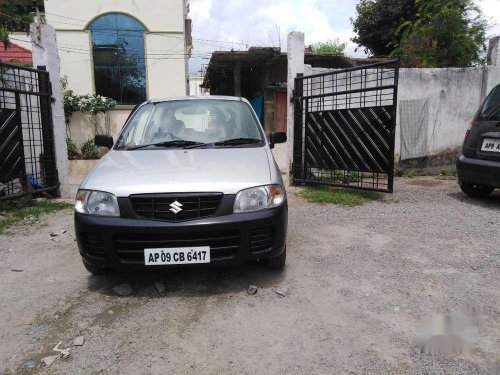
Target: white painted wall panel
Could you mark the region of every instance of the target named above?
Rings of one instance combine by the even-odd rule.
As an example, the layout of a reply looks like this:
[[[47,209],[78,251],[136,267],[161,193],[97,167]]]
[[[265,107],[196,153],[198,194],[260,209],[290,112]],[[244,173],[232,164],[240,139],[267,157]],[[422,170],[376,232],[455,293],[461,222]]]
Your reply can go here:
[[[150,99],[177,96],[185,96],[187,93],[187,77],[186,66],[184,58],[185,49],[184,44],[184,39],[175,34],[146,34],[145,38],[145,42],[147,58],[147,76],[148,98]],[[154,53],[160,49],[164,55],[159,56]]]
[[[57,31],[62,30],[81,29],[85,28],[90,21],[99,15],[111,12],[122,12],[133,16],[140,20],[146,26],[149,31],[183,32],[184,28],[184,0],[82,0],[44,0],[47,22],[53,26]]]
[[[61,76],[68,76],[69,88],[78,94],[83,93],[91,93],[95,91],[94,84],[92,57],[90,47],[90,32],[84,31],[57,31],[57,40],[61,64]]]

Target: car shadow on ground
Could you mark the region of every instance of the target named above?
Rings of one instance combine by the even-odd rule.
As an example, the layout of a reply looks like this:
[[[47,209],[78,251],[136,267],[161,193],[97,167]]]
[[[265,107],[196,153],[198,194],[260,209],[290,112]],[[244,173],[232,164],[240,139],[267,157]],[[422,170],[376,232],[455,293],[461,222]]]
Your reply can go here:
[[[272,287],[281,283],[286,275],[286,269],[282,271],[275,271],[267,268],[265,264],[255,262],[237,266],[187,267],[176,267],[169,269],[136,271],[132,272],[115,271],[103,276],[88,275],[88,291],[110,296],[120,296],[116,291],[116,287],[122,287],[128,284],[133,291],[120,295],[124,297],[146,297],[159,298],[177,296],[207,296],[246,291],[251,284],[261,288]]]
[[[461,202],[479,207],[491,209],[500,210],[500,189],[496,189],[494,193],[486,197],[478,198],[471,197],[460,191],[447,194],[453,198]]]

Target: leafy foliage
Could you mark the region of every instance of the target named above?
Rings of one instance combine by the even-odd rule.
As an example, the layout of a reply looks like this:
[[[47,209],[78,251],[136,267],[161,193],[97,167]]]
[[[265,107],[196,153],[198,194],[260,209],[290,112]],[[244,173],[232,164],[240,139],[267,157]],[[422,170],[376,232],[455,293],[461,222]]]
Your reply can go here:
[[[101,129],[97,115],[105,112],[116,105],[116,101],[110,98],[94,94],[75,94],[72,90],[68,90],[68,78],[65,76],[60,79],[60,81],[64,91],[63,100],[64,114],[67,127],[70,122],[73,113],[80,111],[95,128],[95,134],[98,134]],[[98,148],[94,143],[93,139],[88,140],[82,144],[80,151],[68,135],[66,140],[68,155],[68,159],[72,160],[77,159],[95,159],[99,158]],[[69,128],[67,128],[67,134],[69,134]]]
[[[68,90],[64,92],[63,99],[63,104],[65,117],[65,121],[67,125],[69,124],[73,113],[78,111],[78,107],[77,100],[72,90]]]
[[[4,45],[4,49],[6,49],[10,47],[9,33],[9,29],[4,25],[0,25],[0,43],[1,41]]]
[[[88,140],[82,144],[81,149],[81,157],[84,159],[98,159],[98,149],[96,145],[95,144],[93,139]]]
[[[33,6],[32,1],[26,0],[3,0],[0,4],[0,23],[10,30],[13,31],[29,31],[29,25],[32,20],[32,15],[35,10]]]
[[[312,52],[318,54],[323,53],[340,54],[344,53],[346,46],[347,48],[347,43],[340,43],[339,39],[334,40],[328,40],[324,42],[319,42],[312,44],[309,46]]]
[[[421,67],[463,67],[485,63],[482,56],[485,49],[486,33],[488,26],[481,12],[473,0],[361,0],[356,7],[357,13],[356,19],[351,19],[357,36],[352,40],[365,48],[365,51],[380,56],[393,56],[400,55],[404,66]]]
[[[361,0],[356,7],[357,16],[355,19],[351,18],[354,30],[358,35],[351,40],[356,43],[364,47],[366,53],[370,53],[376,56],[388,56],[393,50],[395,44],[399,44],[402,36],[395,34],[400,25],[406,22],[413,22],[416,18],[418,9],[415,0]]]
[[[319,203],[327,203],[345,206],[360,206],[368,202],[382,199],[383,197],[381,193],[373,191],[358,190],[350,189],[341,189],[325,187],[323,188],[305,188],[299,192],[299,196],[310,202]]]
[[[102,131],[97,116],[100,113],[104,113],[117,104],[114,99],[94,94],[74,94],[72,90],[65,90],[63,98],[63,102],[66,124],[69,124],[71,117],[74,112],[80,111],[95,128],[95,135]]]
[[[81,155],[80,156],[80,152],[78,148],[71,138],[67,137],[66,139],[67,151],[68,155],[68,159],[71,160],[79,159]]]
[[[117,103],[114,99],[94,94],[75,94],[72,90],[68,90],[68,81],[66,76],[63,76],[60,81],[64,91],[63,100],[64,113],[66,125],[69,125],[73,113],[80,111],[95,128],[95,134],[97,134],[99,129],[101,131],[97,115],[100,113],[104,113],[108,110],[116,105]]]
[[[103,113],[116,105],[116,101],[113,99],[105,97],[100,95],[92,94],[74,94],[72,90],[67,90],[64,95],[63,101],[64,101],[65,114],[68,113],[69,115],[77,111],[87,113],[91,115],[95,115],[99,113]]]
[[[9,33],[13,31],[20,31],[28,33],[30,24],[32,21],[34,9],[32,0],[2,0],[0,3],[0,42],[4,43],[4,47],[7,49],[10,43],[9,38]]]
[[[463,67],[484,64],[483,52],[486,51],[486,33],[488,25],[480,10],[472,0],[415,0],[418,7],[418,12],[416,20],[403,22],[395,33],[402,37],[392,54],[402,56],[402,61],[406,66],[433,67]]]

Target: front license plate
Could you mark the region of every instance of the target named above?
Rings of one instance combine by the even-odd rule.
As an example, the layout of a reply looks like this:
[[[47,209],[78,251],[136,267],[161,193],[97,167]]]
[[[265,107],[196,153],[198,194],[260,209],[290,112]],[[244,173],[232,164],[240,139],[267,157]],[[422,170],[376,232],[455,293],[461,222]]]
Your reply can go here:
[[[204,246],[202,247],[193,247],[171,248],[152,248],[144,250],[145,261],[145,265],[164,265],[187,264],[210,263],[210,246]]]
[[[499,152],[500,154],[500,139],[492,139],[486,138],[485,140],[484,138],[483,144],[481,149],[482,151]]]

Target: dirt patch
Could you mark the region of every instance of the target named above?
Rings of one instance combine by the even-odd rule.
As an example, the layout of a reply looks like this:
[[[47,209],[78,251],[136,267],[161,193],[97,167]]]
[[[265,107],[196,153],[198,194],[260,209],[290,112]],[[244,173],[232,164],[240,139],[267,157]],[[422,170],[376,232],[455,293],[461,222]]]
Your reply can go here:
[[[7,343],[0,346],[0,373],[219,373],[322,374],[326,373],[443,374],[495,374],[499,372],[500,340],[498,224],[500,192],[482,201],[463,196],[454,180],[444,180],[419,178],[396,180],[395,193],[382,201],[374,201],[363,206],[347,207],[309,203],[296,195],[293,187],[288,194],[289,206],[288,261],[285,272],[277,274],[256,263],[233,268],[189,268],[152,272],[126,273],[97,277],[90,276],[81,265],[72,230],[72,213],[64,211],[48,216],[43,227],[17,229],[9,236],[0,236],[0,342]],[[415,336],[423,316],[436,314],[445,317],[471,308],[484,311],[479,320],[480,330],[469,354],[422,354]],[[66,347],[78,335],[85,335],[85,345],[73,348],[69,359],[59,360],[47,369],[38,362],[61,339]],[[129,296],[116,296],[112,286],[128,282],[134,291]],[[57,243],[49,239],[49,232],[67,229]],[[165,284],[165,291],[159,294],[154,285],[157,280]],[[247,295],[248,285],[259,286],[256,295]],[[27,369],[28,360],[36,361],[36,369]],[[275,290],[288,290],[284,297]]]
[[[433,177],[425,177],[423,178],[414,178],[409,180],[408,184],[413,186],[428,187],[433,187],[437,186],[442,185],[442,181],[446,179],[440,179]]]

